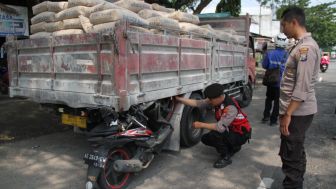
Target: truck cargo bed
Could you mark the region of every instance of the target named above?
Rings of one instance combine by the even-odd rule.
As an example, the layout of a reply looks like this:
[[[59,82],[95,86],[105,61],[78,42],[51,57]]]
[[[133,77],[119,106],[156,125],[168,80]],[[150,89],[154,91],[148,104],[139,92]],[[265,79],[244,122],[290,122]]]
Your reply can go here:
[[[241,81],[247,82],[246,66],[247,48],[243,45],[217,41],[213,39],[197,39],[165,35],[158,35],[147,33],[129,32],[127,24],[122,24],[116,28],[115,32],[111,35],[93,34],[86,34],[62,36],[41,39],[11,40],[7,41],[10,83],[10,97],[20,96],[28,97],[39,103],[64,104],[74,108],[85,107],[95,107],[106,106],[113,107],[118,111],[127,110],[131,105],[156,100],[202,89],[214,81],[224,84]]]

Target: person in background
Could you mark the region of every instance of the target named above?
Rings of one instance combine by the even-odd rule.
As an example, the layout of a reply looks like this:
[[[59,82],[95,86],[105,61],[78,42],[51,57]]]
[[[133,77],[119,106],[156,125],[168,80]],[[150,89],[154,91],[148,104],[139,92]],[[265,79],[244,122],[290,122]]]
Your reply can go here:
[[[246,115],[241,109],[238,104],[237,101],[226,94],[223,94],[224,89],[223,86],[217,83],[214,83],[205,88],[204,93],[205,99],[201,100],[197,100],[185,98],[177,96],[174,98],[178,101],[186,105],[194,107],[205,108],[209,106],[213,107],[215,111],[215,116],[218,123],[206,123],[197,121],[193,123],[193,127],[198,128],[209,129],[210,131],[202,136],[201,141],[206,145],[210,146],[215,147],[218,153],[220,153],[220,158],[212,165],[216,168],[222,168],[232,163],[231,156],[240,150],[242,145],[246,143],[250,139],[251,135],[251,128]]]
[[[306,156],[304,148],[305,133],[312,123],[314,115],[317,111],[317,103],[315,93],[315,84],[318,80],[318,76],[321,56],[318,44],[307,31],[305,25],[305,14],[303,9],[295,7],[285,9],[281,17],[281,26],[285,35],[289,38],[293,38],[298,41],[289,52],[288,57],[280,86],[280,122],[281,142],[279,154],[282,162],[282,170],[285,175],[283,182],[283,188],[288,189],[303,189],[304,176],[306,169]]]
[[[288,40],[286,36],[282,33],[281,33],[275,37],[275,48],[276,49],[267,51],[264,58],[262,62],[262,67],[267,70],[269,69],[273,69],[280,68],[280,78],[278,83],[274,85],[270,86],[267,86],[266,94],[265,107],[264,109],[262,122],[265,123],[269,121],[270,121],[270,126],[277,125],[277,123],[279,112],[279,107],[280,87],[280,83],[282,74],[285,68],[285,63],[287,59],[288,54],[286,50],[285,49],[288,43]],[[271,112],[272,109],[272,114]]]

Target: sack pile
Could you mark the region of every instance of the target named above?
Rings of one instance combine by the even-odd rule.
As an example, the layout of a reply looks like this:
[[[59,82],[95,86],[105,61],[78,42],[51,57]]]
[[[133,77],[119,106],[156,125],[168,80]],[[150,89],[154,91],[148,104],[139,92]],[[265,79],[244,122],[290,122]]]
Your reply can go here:
[[[227,41],[241,42],[245,41],[245,37],[236,35],[235,31],[231,30],[223,31],[215,30],[209,25],[198,26],[200,22],[198,16],[179,11],[156,4],[149,4],[141,0],[122,0],[109,2],[104,0],[68,0],[68,2],[55,2],[45,1],[32,7],[34,16],[31,20],[31,38],[37,38],[55,36],[74,34],[91,33],[113,33],[119,21],[125,21],[131,24],[129,31],[158,34],[181,35],[194,35],[207,38],[215,38]]]

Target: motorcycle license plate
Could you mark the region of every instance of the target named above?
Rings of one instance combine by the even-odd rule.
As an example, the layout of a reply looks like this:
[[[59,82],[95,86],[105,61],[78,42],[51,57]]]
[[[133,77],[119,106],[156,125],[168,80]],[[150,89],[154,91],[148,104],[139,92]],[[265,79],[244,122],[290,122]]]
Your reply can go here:
[[[100,168],[104,168],[105,163],[107,158],[103,156],[101,156],[97,154],[89,153],[85,153],[83,158],[86,164],[95,166],[96,167]]]
[[[87,122],[87,118],[86,117],[78,116],[74,116],[69,114],[65,114],[63,113],[61,117],[62,123],[62,124],[75,126],[81,128],[85,129],[87,127],[86,122]]]

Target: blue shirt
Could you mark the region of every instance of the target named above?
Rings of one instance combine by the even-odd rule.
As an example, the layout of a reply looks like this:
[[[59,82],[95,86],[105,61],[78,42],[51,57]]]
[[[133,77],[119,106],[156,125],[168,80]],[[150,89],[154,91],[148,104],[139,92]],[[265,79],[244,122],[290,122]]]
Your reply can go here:
[[[281,48],[276,48],[275,50],[271,50],[267,51],[264,58],[262,62],[262,67],[265,69],[274,69],[280,67],[280,77],[279,82],[273,87],[280,87],[280,83],[282,76],[283,72],[285,68],[286,61],[288,57],[288,54],[286,50]]]

